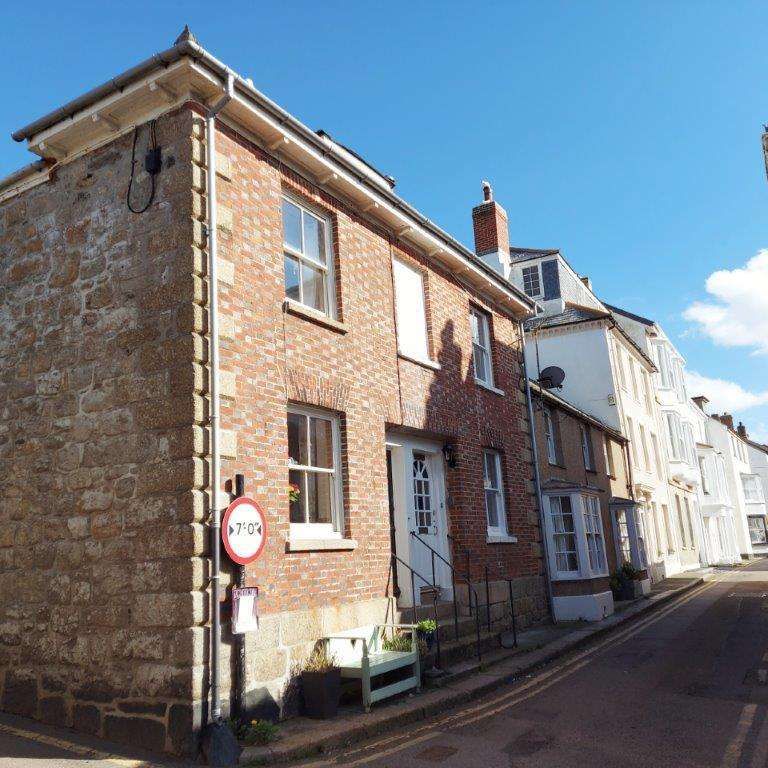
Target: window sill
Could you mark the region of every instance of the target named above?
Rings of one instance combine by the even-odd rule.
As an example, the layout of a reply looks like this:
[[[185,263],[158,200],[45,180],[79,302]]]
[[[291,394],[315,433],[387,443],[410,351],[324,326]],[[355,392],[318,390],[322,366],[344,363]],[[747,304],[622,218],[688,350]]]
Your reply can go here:
[[[500,396],[505,396],[505,392],[502,390],[492,385],[475,378],[475,383],[482,388]]]
[[[490,545],[493,544],[500,544],[517,543],[518,539],[516,536],[508,535],[491,535],[489,534],[486,539],[486,543]]]
[[[358,541],[354,539],[332,538],[290,538],[286,540],[286,552],[336,551],[340,551],[344,550],[349,551],[356,549],[358,545]]]
[[[421,366],[437,371],[442,369],[439,363],[430,360],[421,359],[412,357],[401,352],[398,352],[398,357]]]
[[[346,334],[348,330],[347,326],[340,322],[320,312],[305,306],[291,299],[285,299],[283,305],[284,311],[315,323],[341,334]]]

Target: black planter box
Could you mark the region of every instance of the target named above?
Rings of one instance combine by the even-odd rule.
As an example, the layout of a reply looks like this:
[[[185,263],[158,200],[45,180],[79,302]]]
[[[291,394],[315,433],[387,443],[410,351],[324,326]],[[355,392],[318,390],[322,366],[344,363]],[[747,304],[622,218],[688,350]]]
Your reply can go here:
[[[306,715],[318,719],[327,719],[335,717],[337,713],[341,686],[341,674],[340,669],[336,668],[326,672],[302,672],[302,688]]]

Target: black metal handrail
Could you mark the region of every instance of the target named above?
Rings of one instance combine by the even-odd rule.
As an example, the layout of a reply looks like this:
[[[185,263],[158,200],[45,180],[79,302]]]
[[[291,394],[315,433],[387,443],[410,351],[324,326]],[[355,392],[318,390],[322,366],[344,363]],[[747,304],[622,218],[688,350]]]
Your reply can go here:
[[[436,649],[436,665],[440,669],[441,656],[437,604],[437,594],[436,585],[430,582],[410,565],[404,561],[394,553],[391,554],[392,571],[395,575],[398,563],[402,564],[410,573],[412,600],[412,616],[414,625],[418,625],[418,619],[415,596],[415,578],[417,577],[423,581],[426,585],[433,588],[433,612],[436,629],[435,631]]]
[[[456,598],[456,581],[457,577],[466,581],[468,592],[470,616],[473,615],[472,606],[472,595],[475,595],[475,609],[474,613],[476,629],[476,651],[479,662],[481,658],[480,631],[479,614],[479,598],[476,591],[468,578],[466,579],[457,573],[455,566],[416,533],[410,530],[410,535],[417,540],[430,551],[433,586],[436,590],[439,589],[437,585],[435,563],[435,556],[450,568],[452,579],[452,595],[454,619],[455,639],[459,640],[458,613],[458,606]],[[439,627],[436,636],[439,640]],[[435,615],[436,613],[436,599],[435,601]]]
[[[516,618],[514,602],[512,579],[502,573],[496,573],[499,579],[507,582],[508,588],[508,595],[514,648],[518,645]],[[486,596],[486,619],[488,631],[490,632],[492,623],[491,616],[491,610],[489,568],[488,564],[484,564],[484,576]],[[471,555],[469,548],[459,542],[451,535],[447,533],[447,538],[458,550],[462,550],[466,557],[466,580],[470,584],[471,576],[471,567],[470,563]]]

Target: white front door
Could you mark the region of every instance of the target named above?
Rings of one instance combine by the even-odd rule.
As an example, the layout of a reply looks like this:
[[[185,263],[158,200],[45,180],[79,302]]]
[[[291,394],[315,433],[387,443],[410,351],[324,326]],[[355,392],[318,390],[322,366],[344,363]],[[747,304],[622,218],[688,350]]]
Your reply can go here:
[[[398,555],[419,575],[413,580],[416,604],[420,603],[421,589],[434,583],[439,586],[443,597],[451,595],[451,572],[440,556],[450,561],[447,533],[447,523],[442,446],[438,443],[389,436],[388,440],[392,461],[392,485],[396,542]],[[411,604],[411,574],[402,564],[398,570],[398,582],[404,604]],[[436,552],[433,558],[430,548]]]

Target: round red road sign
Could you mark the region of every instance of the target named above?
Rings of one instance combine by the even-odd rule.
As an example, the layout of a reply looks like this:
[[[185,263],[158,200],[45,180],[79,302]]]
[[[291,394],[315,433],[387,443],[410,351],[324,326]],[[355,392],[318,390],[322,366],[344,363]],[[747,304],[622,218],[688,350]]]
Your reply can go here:
[[[232,502],[225,512],[222,522],[222,540],[226,551],[231,560],[240,565],[246,565],[256,560],[262,552],[267,539],[267,529],[266,516],[257,501],[247,497],[240,497]]]

